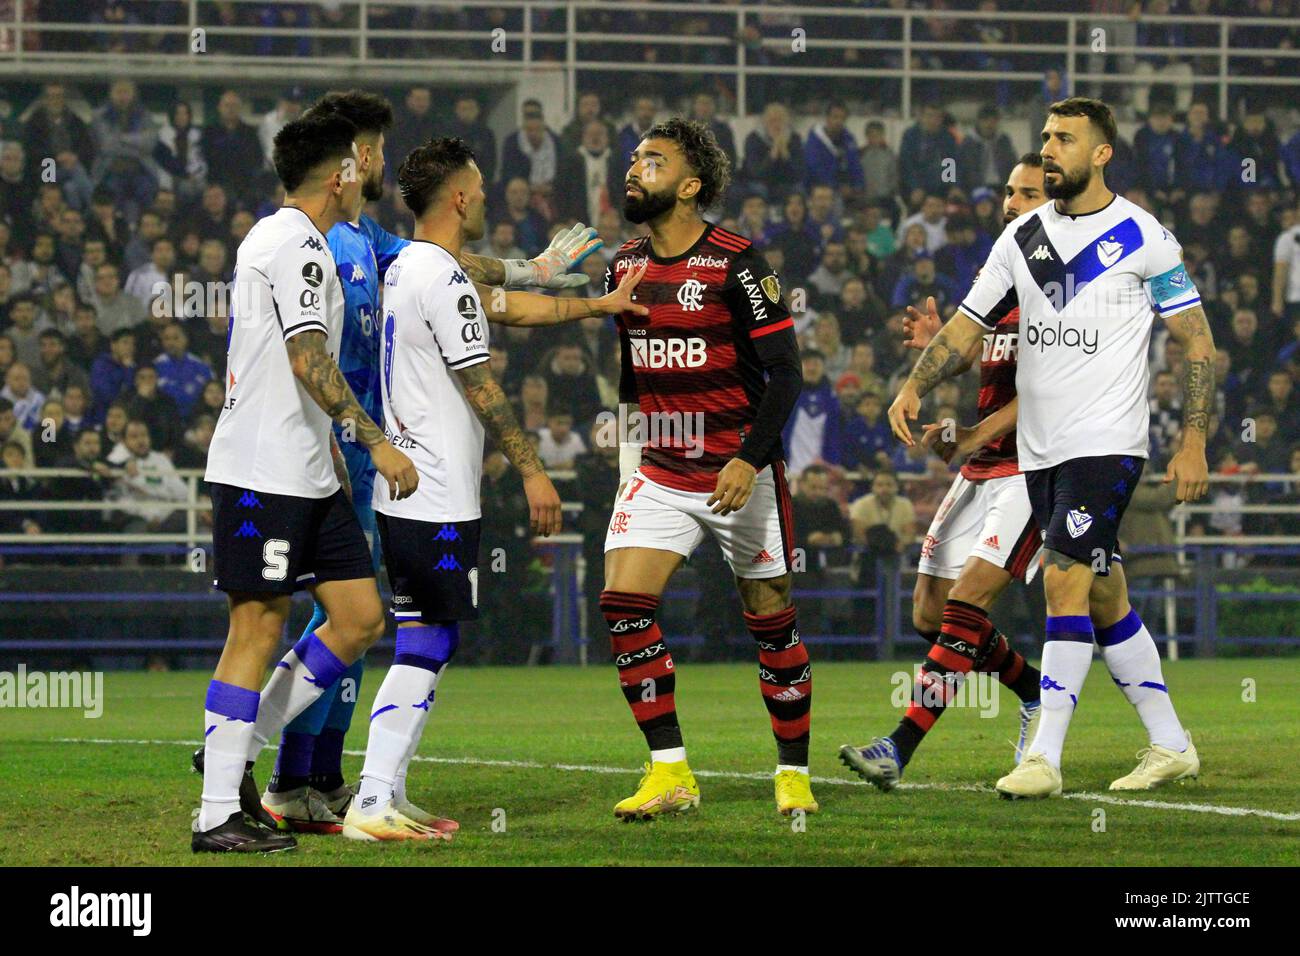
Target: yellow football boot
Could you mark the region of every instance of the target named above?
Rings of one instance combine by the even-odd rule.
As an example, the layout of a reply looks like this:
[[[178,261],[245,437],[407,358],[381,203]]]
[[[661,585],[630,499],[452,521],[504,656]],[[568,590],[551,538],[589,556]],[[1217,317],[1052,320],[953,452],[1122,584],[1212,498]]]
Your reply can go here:
[[[811,791],[810,778],[808,773],[795,770],[783,770],[775,774],[775,794],[778,811],[784,815],[790,815],[796,810],[801,810],[807,813],[815,813],[820,808]]]
[[[643,776],[635,793],[617,804],[614,809],[615,817],[626,820],[646,820],[662,814],[682,812],[698,807],[700,800],[700,789],[686,761],[649,764],[645,765],[646,772]]]

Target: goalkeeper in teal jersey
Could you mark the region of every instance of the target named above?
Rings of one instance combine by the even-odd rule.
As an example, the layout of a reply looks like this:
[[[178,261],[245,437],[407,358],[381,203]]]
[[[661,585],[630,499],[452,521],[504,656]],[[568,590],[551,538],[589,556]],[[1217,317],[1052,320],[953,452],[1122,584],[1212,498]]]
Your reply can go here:
[[[280,829],[320,833],[338,833],[352,793],[340,771],[343,745],[359,692],[364,662],[359,660],[323,695],[284,729],[274,774],[261,802]],[[388,266],[408,241],[390,234],[368,217],[360,214],[355,221],[336,224],[326,236],[345,295],[345,313],[337,363],[359,403],[372,419],[381,423],[379,291]],[[593,230],[579,224],[557,235],[547,250],[533,260],[498,260],[465,254],[460,262],[472,280],[495,286],[538,286],[555,289],[587,284],[586,275],[566,273],[602,244]],[[383,191],[383,138],[393,119],[391,107],[383,97],[356,90],[325,95],[310,111],[336,112],[357,126],[358,175],[364,175],[363,196],[367,202],[380,199]],[[370,499],[375,471],[368,451],[336,424],[334,435],[335,468],[367,536],[378,569],[378,537]],[[319,603],[304,633],[311,633],[327,620]],[[403,767],[396,796],[405,801]]]

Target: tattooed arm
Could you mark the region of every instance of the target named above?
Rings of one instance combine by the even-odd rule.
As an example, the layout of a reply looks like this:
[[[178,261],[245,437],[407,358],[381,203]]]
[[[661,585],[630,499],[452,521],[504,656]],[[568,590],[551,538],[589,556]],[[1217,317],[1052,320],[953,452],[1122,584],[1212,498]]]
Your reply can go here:
[[[505,265],[503,260],[473,254],[462,250],[458,262],[472,281],[488,286],[502,286],[505,282]]]
[[[1165,484],[1176,481],[1176,498],[1179,502],[1199,500],[1208,490],[1208,467],[1206,456],[1209,421],[1215,393],[1215,347],[1207,318],[1201,306],[1195,306],[1165,319],[1171,336],[1185,348],[1183,384],[1183,417],[1180,450],[1170,461],[1164,480]]]
[[[339,424],[353,427],[357,440],[368,448],[378,471],[387,480],[394,500],[407,497],[414,492],[418,484],[418,476],[410,459],[387,441],[382,431],[360,405],[338,366],[328,352],[325,333],[309,329],[294,335],[285,342],[295,377],[320,408]]]
[[[520,425],[504,392],[492,376],[488,362],[483,361],[455,371],[468,401],[485,429],[502,452],[520,474],[530,507],[531,526],[534,533],[547,536],[560,530],[561,520],[560,499],[535,449]]]
[[[968,357],[978,345],[988,330],[959,311],[940,330],[924,351],[901,388],[888,413],[891,430],[905,445],[912,446],[915,442],[906,423],[908,419],[915,420],[919,411],[921,398],[941,382],[965,370],[970,364]]]
[[[629,312],[639,315],[649,314],[647,308],[634,302],[633,293],[647,266],[626,273],[616,289],[606,295],[592,299],[554,297],[524,292],[507,292],[503,289],[489,289],[476,282],[476,288],[488,319],[499,324],[534,327],[560,324],[592,316],[602,316]]]
[[[603,241],[597,237],[596,230],[579,222],[574,224],[570,229],[557,232],[545,251],[536,257],[528,260],[517,259],[503,260],[462,252],[458,262],[472,280],[491,286],[532,286],[553,289],[587,286],[589,279],[584,273],[571,271],[593,252],[603,246]]]

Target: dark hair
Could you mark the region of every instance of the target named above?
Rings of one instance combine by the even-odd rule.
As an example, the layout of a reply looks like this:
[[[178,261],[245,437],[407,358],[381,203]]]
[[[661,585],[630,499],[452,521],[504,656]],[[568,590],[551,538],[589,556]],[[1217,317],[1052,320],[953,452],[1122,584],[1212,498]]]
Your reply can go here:
[[[412,151],[402,163],[398,173],[398,189],[406,205],[418,220],[424,214],[433,199],[451,176],[476,159],[473,151],[465,141],[457,137],[444,137],[433,139]]]
[[[39,334],[38,339],[42,340],[49,339],[53,339],[57,340],[62,344],[66,344],[66,339],[62,332],[57,329],[51,328],[47,328]]]
[[[134,340],[136,336],[134,329],[130,327],[124,327],[114,331],[110,337],[110,342],[115,343],[128,336]]]
[[[1088,118],[1093,128],[1100,132],[1104,142],[1113,146],[1118,136],[1115,120],[1112,112],[1106,103],[1098,99],[1076,96],[1055,102],[1048,107],[1048,114],[1067,117],[1084,116]]]
[[[707,125],[680,117],[674,117],[666,121],[653,125],[644,138],[648,139],[657,138],[667,139],[675,143],[683,153],[687,164],[701,180],[701,185],[696,197],[697,210],[704,210],[714,205],[725,193],[731,177],[731,161],[717,142],[713,132]]]
[[[380,95],[357,89],[328,92],[304,113],[305,117],[315,116],[340,115],[353,123],[357,131],[364,134],[378,134],[387,131],[393,124],[394,119],[392,107],[386,99]]]
[[[273,164],[277,174],[287,193],[293,193],[304,183],[310,172],[328,162],[341,161],[352,154],[357,128],[350,120],[338,113],[301,117],[285,125],[274,137]]]
[[[848,112],[847,106],[843,100],[834,97],[833,99],[829,100],[824,111],[826,116],[833,110],[838,109]]]
[[[0,414],[7,412],[12,411],[14,407],[14,403],[10,399],[0,396]]]
[[[802,475],[829,475],[829,471],[825,466],[818,464],[811,464],[804,468]]]
[[[1024,165],[1033,168],[1042,168],[1043,162],[1041,154],[1035,151],[1031,151],[1021,155],[1017,162],[1017,165]]]

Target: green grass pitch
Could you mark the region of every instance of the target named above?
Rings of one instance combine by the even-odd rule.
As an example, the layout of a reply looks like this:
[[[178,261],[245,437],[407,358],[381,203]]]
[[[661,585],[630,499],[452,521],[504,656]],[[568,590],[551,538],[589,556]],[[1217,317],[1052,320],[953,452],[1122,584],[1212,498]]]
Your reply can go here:
[[[320,836],[301,836],[298,850],[264,859],[196,857],[189,851],[189,824],[201,782],[187,770],[208,673],[108,673],[102,718],[86,720],[79,711],[19,709],[0,711],[0,818],[6,822],[0,865],[586,865],[863,865],[1006,864],[1048,866],[1169,865],[1295,865],[1300,862],[1300,794],[1294,779],[1300,756],[1300,660],[1253,658],[1165,663],[1180,716],[1194,734],[1203,762],[1200,781],[1132,797],[1106,794],[1108,782],[1130,770],[1145,739],[1135,714],[1095,660],[1067,745],[1064,766],[1066,798],[1034,803],[1000,801],[990,787],[1009,768],[1017,720],[1014,696],[1004,692],[996,718],[981,718],[976,710],[949,710],[905,773],[906,788],[884,795],[852,778],[836,759],[837,746],[890,731],[899,716],[890,704],[891,677],[908,663],[815,663],[812,769],[822,811],[799,824],[775,813],[771,781],[774,747],[753,664],[682,664],[678,680],[678,708],[703,797],[699,813],[640,825],[616,822],[610,808],[635,787],[646,752],[610,667],[449,670],[409,783],[415,802],[458,819],[463,827],[453,844],[373,845]],[[347,749],[364,749],[367,707],[383,675],[378,667],[368,672]],[[265,783],[273,758],[267,751],[258,764],[258,781]],[[344,771],[355,778],[361,757],[347,756]],[[1254,702],[1242,700],[1246,680],[1254,681]]]

